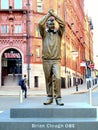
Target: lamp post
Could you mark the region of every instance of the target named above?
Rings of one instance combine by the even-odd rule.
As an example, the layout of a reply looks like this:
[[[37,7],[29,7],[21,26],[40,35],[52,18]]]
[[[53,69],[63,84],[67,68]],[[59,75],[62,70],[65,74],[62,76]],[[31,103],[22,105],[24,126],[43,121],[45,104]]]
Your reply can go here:
[[[73,56],[76,60],[76,82],[75,83],[76,87],[76,91],[78,91],[78,79],[77,75],[78,63],[78,51],[72,51],[72,54]]]
[[[89,24],[89,28],[88,26],[89,30],[89,58],[91,61],[91,57],[90,44],[90,36],[91,38],[90,33],[93,28],[92,20],[93,19],[89,18],[88,22]]]
[[[66,73],[66,30],[65,28],[64,35],[64,40],[65,38],[64,42],[65,40],[64,45],[64,59],[65,71],[65,75]],[[66,6],[66,2],[64,0],[63,8],[64,12],[64,17],[65,27],[66,29],[66,25],[67,15]]]
[[[30,87],[30,55],[31,57],[30,50],[30,4],[29,0],[27,0],[27,38],[26,36],[27,40],[27,69],[28,83],[28,87]]]

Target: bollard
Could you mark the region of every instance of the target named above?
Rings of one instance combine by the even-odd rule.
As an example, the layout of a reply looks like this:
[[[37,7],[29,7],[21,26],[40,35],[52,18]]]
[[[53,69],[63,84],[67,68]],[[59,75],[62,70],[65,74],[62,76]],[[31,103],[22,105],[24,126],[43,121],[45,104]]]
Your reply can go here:
[[[76,81],[76,91],[78,91],[78,83]]]
[[[23,94],[21,89],[20,91],[20,103],[24,102],[23,101]]]
[[[78,91],[78,86],[76,86],[76,91]]]
[[[89,88],[89,102],[91,106],[92,104],[92,90],[93,89]]]
[[[87,80],[87,89],[89,89],[89,82]]]

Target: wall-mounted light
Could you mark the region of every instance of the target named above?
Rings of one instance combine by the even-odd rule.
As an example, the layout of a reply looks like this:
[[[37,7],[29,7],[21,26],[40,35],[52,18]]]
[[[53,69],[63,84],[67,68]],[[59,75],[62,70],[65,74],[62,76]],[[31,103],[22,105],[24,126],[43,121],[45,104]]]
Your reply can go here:
[[[71,23],[71,26],[75,25],[73,24],[75,23]]]
[[[78,31],[76,31],[76,34],[80,32]]]
[[[12,10],[12,6],[9,6],[9,9]]]
[[[80,41],[82,38],[83,37],[80,37]]]

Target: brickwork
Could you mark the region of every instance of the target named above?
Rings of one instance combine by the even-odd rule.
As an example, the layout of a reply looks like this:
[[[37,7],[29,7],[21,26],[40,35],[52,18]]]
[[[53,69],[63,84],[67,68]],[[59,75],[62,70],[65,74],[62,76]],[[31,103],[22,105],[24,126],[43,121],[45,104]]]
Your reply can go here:
[[[79,78],[83,78],[83,75],[85,75],[85,68],[80,68],[80,63],[85,59],[85,47],[84,44],[85,40],[84,35],[85,35],[84,30],[85,32],[84,25],[84,9],[83,11],[84,5],[84,0],[53,0],[55,1],[49,0],[42,0],[42,3],[40,3],[42,7],[41,10],[43,11],[38,11],[37,4],[38,0],[29,0],[30,5],[29,8],[30,13],[29,14],[30,21],[29,28],[30,26],[29,35],[30,35],[29,40],[29,45],[30,49],[28,53],[28,40],[27,38],[28,28],[27,24],[28,20],[27,12],[28,12],[27,2],[29,1],[25,0],[22,0],[22,8],[20,9],[15,9],[15,4],[13,0],[9,0],[9,8],[7,9],[2,9],[0,8],[0,14],[1,18],[0,23],[0,28],[4,25],[7,25],[6,30],[8,25],[8,33],[2,33],[2,29],[0,29],[0,56],[2,62],[2,56],[6,49],[16,49],[22,56],[22,76],[24,73],[28,75],[28,71],[30,71],[30,87],[34,87],[34,76],[38,76],[40,87],[45,85],[45,83],[41,81],[43,80],[44,82],[44,75],[45,74],[39,72],[43,72],[43,71],[42,67],[38,67],[42,65],[42,53],[41,55],[42,49],[42,41],[40,36],[39,36],[37,24],[41,17],[47,13],[49,9],[53,8],[55,12],[56,13],[65,21],[66,27],[65,34],[63,35],[61,51],[62,53],[62,61],[61,59],[62,67],[63,72],[62,70],[61,76],[66,78],[66,81],[70,76],[72,80],[76,77],[76,71],[77,71],[78,79]],[[78,51],[79,56],[77,61],[73,59],[72,53],[71,52],[74,51]],[[2,64],[1,62],[0,66],[1,78],[2,76]],[[26,68],[28,67],[28,63],[29,61],[30,68]],[[15,31],[21,31],[19,33],[15,33]],[[77,70],[76,69],[76,64],[78,64],[78,66]],[[23,27],[19,30],[19,26]],[[16,25],[17,26],[17,30],[15,30]],[[1,8],[1,0],[0,1],[0,6]],[[91,49],[91,53],[93,53],[92,51]],[[30,58],[29,60],[28,62],[28,58]],[[1,86],[1,82],[0,80],[0,84]],[[30,54],[29,56],[27,55]],[[88,56],[88,52],[87,53]]]

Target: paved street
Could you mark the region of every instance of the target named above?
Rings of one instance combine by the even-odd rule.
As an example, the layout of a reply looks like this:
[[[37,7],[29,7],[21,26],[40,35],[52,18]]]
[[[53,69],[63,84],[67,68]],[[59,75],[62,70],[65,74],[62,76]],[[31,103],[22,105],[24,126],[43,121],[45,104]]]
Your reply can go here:
[[[8,110],[9,109],[19,104],[20,104],[20,89],[18,85],[15,89],[14,87],[14,85],[12,89],[12,87],[6,88],[7,87],[0,88],[0,111]],[[62,95],[62,99],[65,104],[68,103],[72,103],[79,102],[83,103],[84,102],[89,104],[89,89],[87,89],[86,85],[83,85],[79,86],[78,91],[77,92],[75,87],[65,89],[61,89]],[[39,102],[43,104],[43,103],[46,99],[46,94],[45,90],[36,90],[28,89],[28,97],[27,99],[23,99],[23,102],[28,103],[26,102],[35,103],[39,103]],[[98,106],[98,87],[96,84],[96,88],[92,91],[92,105],[94,106]]]
[[[1,96],[0,99],[0,111],[8,110],[9,109],[13,107],[18,105],[19,103],[20,105],[20,100],[18,96]],[[89,93],[86,93],[82,94],[76,94],[66,95],[64,96],[63,94],[62,99],[65,104],[68,103],[80,102],[82,103],[84,102],[89,103]],[[28,102],[35,103],[39,103],[39,102],[43,104],[43,103],[46,99],[46,96],[30,96],[26,99],[23,99],[23,102],[27,103]],[[91,101],[93,101],[93,105],[98,106],[98,92],[95,92],[91,95],[93,96],[93,100]]]

